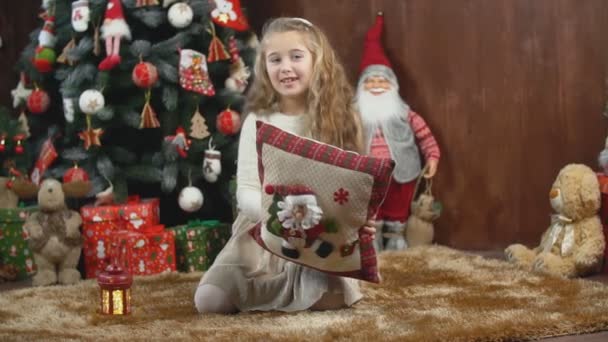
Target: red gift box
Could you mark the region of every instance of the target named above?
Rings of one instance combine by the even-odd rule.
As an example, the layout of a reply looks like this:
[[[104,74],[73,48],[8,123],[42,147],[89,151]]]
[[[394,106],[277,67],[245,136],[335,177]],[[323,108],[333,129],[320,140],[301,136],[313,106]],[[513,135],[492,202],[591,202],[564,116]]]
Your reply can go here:
[[[606,241],[606,246],[604,252],[604,262],[602,272],[604,273],[608,273],[608,176],[602,173],[597,174],[600,186],[601,198],[601,204],[599,213],[600,217],[603,227],[604,236]]]
[[[125,229],[136,231],[143,227],[157,225],[160,221],[159,204],[160,202],[158,198],[145,199],[141,200],[138,196],[129,196],[127,203],[123,204],[119,206],[119,214],[121,219],[125,221]]]
[[[84,240],[83,249],[86,277],[89,278],[95,278],[109,263],[110,244],[112,236],[115,231],[124,230],[137,230],[144,226],[155,225],[159,223],[159,199],[156,198],[140,200],[138,196],[130,197],[126,204],[117,204],[97,207],[92,205],[83,206],[80,211],[83,221],[83,232]]]
[[[83,220],[83,229],[82,229],[84,240],[83,247],[83,251],[85,266],[86,278],[95,278],[108,264],[109,260],[111,236],[113,232],[121,229],[124,224],[121,219],[118,213],[119,207],[115,205],[95,207],[91,205],[82,207],[80,212]]]
[[[158,273],[176,271],[175,254],[175,236],[173,230],[165,230],[163,225],[141,227],[139,231],[127,230],[122,230],[113,234],[113,241],[123,248],[124,254],[124,268],[133,275],[149,275]]]

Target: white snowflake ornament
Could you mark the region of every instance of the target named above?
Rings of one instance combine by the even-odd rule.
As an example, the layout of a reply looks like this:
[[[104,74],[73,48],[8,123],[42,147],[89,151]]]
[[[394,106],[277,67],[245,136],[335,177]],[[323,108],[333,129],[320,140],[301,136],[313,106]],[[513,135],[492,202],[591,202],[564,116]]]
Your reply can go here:
[[[184,28],[188,26],[192,23],[193,17],[193,11],[191,7],[185,3],[181,2],[175,4],[169,9],[168,14],[168,19],[171,25],[179,29]]]
[[[79,105],[80,109],[83,113],[93,115],[100,111],[105,105],[105,99],[103,95],[99,90],[90,89],[83,92],[80,96],[79,101]]]

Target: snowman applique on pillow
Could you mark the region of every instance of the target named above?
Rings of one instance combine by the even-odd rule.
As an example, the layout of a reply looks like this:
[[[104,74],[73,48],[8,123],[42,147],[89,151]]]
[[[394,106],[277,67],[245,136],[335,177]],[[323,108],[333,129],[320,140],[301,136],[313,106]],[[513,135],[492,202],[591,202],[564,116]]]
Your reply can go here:
[[[257,121],[257,145],[259,174],[263,189],[262,202],[263,212],[262,219],[250,232],[259,245],[277,256],[330,274],[355,278],[377,283],[380,279],[378,272],[376,254],[371,236],[360,231],[367,221],[374,217],[386,194],[394,166],[393,160],[361,155],[310,139],[291,134],[272,125]]]

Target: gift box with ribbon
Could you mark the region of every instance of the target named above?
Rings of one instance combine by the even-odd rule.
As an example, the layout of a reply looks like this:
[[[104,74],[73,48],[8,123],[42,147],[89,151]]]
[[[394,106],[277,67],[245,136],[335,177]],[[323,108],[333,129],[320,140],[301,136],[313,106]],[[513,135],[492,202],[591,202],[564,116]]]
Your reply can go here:
[[[25,221],[30,214],[38,208],[36,207],[24,207],[22,208],[0,209],[0,280],[17,280],[26,278],[32,275],[36,272],[36,267],[34,259],[27,242],[29,238],[27,231],[23,228]]]
[[[84,239],[83,250],[86,278],[94,278],[108,266],[109,258],[110,243],[114,232],[121,230],[128,230],[137,231],[145,226],[153,226],[158,224],[160,220],[159,199],[155,198],[149,199],[140,199],[139,196],[130,196],[126,203],[101,206],[86,205],[81,208],[80,212],[83,219],[83,235]]]
[[[122,248],[124,253],[124,269],[134,275],[148,275],[176,271],[175,242],[175,234],[173,230],[165,230],[163,225],[139,227],[138,231],[130,230],[122,230],[114,232],[112,238],[116,244]]]
[[[231,228],[230,224],[220,222],[216,220],[205,220],[207,221],[193,220],[184,225],[168,228],[175,231],[175,245],[177,256],[177,269],[183,272],[204,271],[209,268],[230,237],[231,233]]]

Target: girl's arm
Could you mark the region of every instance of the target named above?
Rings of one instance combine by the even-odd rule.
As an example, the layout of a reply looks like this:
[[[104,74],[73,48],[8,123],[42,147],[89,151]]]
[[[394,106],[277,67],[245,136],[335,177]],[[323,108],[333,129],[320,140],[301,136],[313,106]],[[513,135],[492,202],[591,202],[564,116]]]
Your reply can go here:
[[[242,126],[238,150],[237,167],[237,205],[240,211],[249,218],[254,221],[258,221],[261,217],[261,186],[258,174],[258,167],[256,145],[256,127],[255,123],[257,116],[251,112],[246,118]]]

